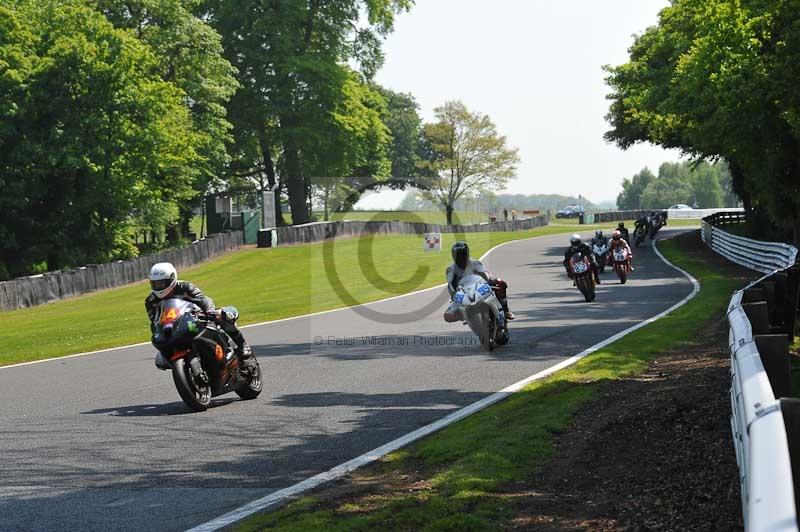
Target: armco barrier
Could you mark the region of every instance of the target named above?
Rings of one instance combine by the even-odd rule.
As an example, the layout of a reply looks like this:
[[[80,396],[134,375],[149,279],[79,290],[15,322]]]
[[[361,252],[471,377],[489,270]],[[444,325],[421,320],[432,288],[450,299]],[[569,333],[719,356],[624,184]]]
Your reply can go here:
[[[743,220],[741,213],[718,213],[703,219],[702,238],[714,251],[739,264],[766,274],[743,289],[734,293],[728,309],[729,345],[731,356],[731,427],[740,475],[743,513],[746,531],[798,531],[795,485],[792,464],[799,461],[798,442],[790,440],[787,434],[787,425],[796,426],[797,410],[790,405],[785,407],[781,396],[790,392],[788,346],[794,335],[798,293],[797,249],[786,244],[753,241],[727,232],[715,225],[729,225]]]
[[[454,225],[432,224],[396,221],[347,221],[319,222],[287,227],[280,227],[276,229],[278,245],[317,242],[332,238],[381,234],[421,234],[433,232],[448,233],[499,232],[522,230],[548,225],[548,217],[544,215],[534,217],[507,222],[486,223],[471,225]],[[271,235],[271,229],[259,230],[259,247],[265,247]]]
[[[0,310],[4,311],[30,307],[78,295],[140,281],[146,279],[150,268],[156,262],[171,262],[178,268],[186,268],[238,248],[242,246],[242,233],[237,231],[211,235],[204,239],[183,247],[133,259],[96,265],[88,265],[77,269],[52,272],[0,282]]]
[[[737,213],[743,215],[743,209],[734,208],[736,209],[667,209],[661,212],[667,212],[667,219],[700,219],[714,214],[723,212],[729,214]],[[616,221],[634,220],[651,212],[651,210],[633,210],[629,211],[614,211],[599,213],[595,213],[595,222],[600,223]]]

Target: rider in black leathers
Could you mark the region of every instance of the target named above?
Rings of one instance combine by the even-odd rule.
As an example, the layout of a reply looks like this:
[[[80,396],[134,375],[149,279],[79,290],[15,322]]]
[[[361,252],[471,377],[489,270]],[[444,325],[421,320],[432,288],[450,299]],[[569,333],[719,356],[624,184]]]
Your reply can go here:
[[[569,277],[574,278],[570,266],[570,259],[578,252],[589,258],[596,284],[601,284],[599,276],[599,268],[594,254],[590,246],[582,242],[580,235],[574,234],[570,240],[570,247],[565,251],[563,264]]]
[[[256,366],[255,358],[250,347],[236,324],[238,314],[232,315],[222,310],[216,310],[212,299],[207,296],[195,285],[189,282],[176,279],[176,273],[174,267],[168,263],[160,263],[153,266],[150,276],[152,290],[145,300],[145,308],[151,324],[151,329],[155,328],[159,305],[164,299],[172,298],[181,299],[195,304],[207,315],[215,320],[236,345],[235,353],[249,370]],[[165,268],[170,277],[166,279],[154,279],[156,270],[160,272]],[[167,369],[157,358],[156,365],[161,369]]]
[[[630,237],[628,229],[625,226],[623,221],[619,222],[617,230],[620,231],[622,238],[623,238],[627,241],[625,242],[630,242]]]

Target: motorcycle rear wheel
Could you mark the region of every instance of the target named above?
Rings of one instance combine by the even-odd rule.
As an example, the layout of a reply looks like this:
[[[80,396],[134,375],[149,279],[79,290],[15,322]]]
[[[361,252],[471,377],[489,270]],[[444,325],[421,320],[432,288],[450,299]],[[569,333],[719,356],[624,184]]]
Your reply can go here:
[[[235,392],[240,398],[248,400],[257,398],[263,388],[260,365],[256,361],[256,371],[255,375],[252,375],[237,388]]]
[[[173,380],[180,396],[186,405],[195,412],[206,411],[211,401],[211,390],[209,385],[201,387],[197,385],[191,372],[191,368],[186,362],[184,357],[173,362],[172,369]]]

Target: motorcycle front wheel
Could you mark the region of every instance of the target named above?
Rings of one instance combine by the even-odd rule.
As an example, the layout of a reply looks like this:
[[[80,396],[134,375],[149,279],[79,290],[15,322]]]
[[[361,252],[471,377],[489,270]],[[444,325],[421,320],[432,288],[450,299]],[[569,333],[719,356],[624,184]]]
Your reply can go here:
[[[504,328],[497,339],[496,344],[502,346],[508,344],[510,337],[509,330],[506,328]]]
[[[256,370],[255,374],[249,376],[249,378],[242,383],[234,392],[243,399],[255,399],[261,392],[263,388],[262,377],[260,366],[256,361]]]
[[[483,333],[480,338],[481,342],[481,349],[489,352],[493,351],[495,344],[494,338],[495,332],[495,328],[491,313],[484,311],[481,315]]]
[[[186,405],[194,411],[198,412],[205,411],[208,407],[211,401],[211,390],[209,385],[201,386],[195,380],[190,367],[185,358],[181,358],[172,363],[172,373],[174,382],[180,396]]]

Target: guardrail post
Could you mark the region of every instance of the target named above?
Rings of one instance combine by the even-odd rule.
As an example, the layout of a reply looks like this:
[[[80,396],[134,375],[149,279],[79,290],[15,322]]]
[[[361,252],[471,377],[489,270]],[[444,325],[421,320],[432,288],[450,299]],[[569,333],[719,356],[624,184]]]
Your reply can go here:
[[[787,436],[794,487],[795,508],[800,508],[800,486],[798,486],[798,480],[800,480],[800,399],[790,398],[780,398],[780,404]]]
[[[746,303],[742,303],[742,308],[746,314],[751,326],[753,336],[770,334],[771,330],[769,320],[768,306],[765,300],[760,302]]]
[[[787,397],[791,397],[791,369],[789,355],[789,343],[786,334],[766,334],[764,335],[755,335],[754,339],[764,367],[776,398]]]

